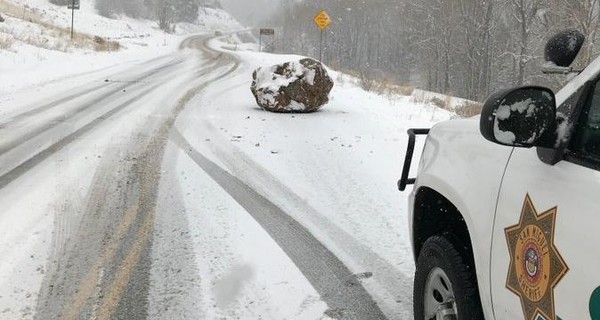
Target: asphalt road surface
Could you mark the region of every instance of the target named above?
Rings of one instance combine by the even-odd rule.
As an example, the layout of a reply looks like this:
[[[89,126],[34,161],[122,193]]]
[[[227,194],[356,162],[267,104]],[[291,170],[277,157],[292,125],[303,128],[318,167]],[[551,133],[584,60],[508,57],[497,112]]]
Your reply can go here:
[[[103,132],[108,136],[120,128],[119,120],[132,112],[141,112],[144,121],[101,156],[86,203],[79,210],[83,213],[76,219],[57,215],[51,256],[46,266],[42,288],[33,314],[36,319],[164,319],[173,317],[203,319],[202,315],[186,313],[186,309],[161,308],[150,310],[151,268],[153,263],[165,264],[178,275],[168,274],[178,301],[193,304],[197,288],[193,264],[185,253],[163,258],[168,261],[156,262],[152,253],[158,233],[162,232],[157,225],[157,210],[173,210],[171,224],[183,223],[176,213],[177,202],[160,205],[159,186],[169,173],[162,172],[161,166],[167,156],[167,146],[170,142],[187,153],[191,159],[241,205],[268,233],[290,258],[327,304],[332,318],[347,319],[386,319],[361,284],[345,265],[307,230],[269,200],[195,150],[174,127],[176,119],[193,97],[202,94],[203,89],[234,72],[238,66],[236,59],[228,54],[214,51],[206,46],[207,36],[197,36],[185,40],[176,54],[155,59],[109,76],[104,80],[81,84],[64,93],[57,93],[56,98],[7,119],[0,119],[0,191],[11,188],[12,184],[57,153],[94,132]],[[147,108],[147,99],[153,99],[158,94],[172,98],[159,108]],[[159,245],[168,248],[169,241]]]

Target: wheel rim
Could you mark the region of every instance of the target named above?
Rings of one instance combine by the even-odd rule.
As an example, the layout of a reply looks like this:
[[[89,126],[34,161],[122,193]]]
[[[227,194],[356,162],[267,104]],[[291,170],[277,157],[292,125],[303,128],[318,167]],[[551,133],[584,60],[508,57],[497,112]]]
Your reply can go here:
[[[425,284],[424,297],[424,318],[427,320],[453,320],[457,319],[457,309],[454,292],[450,280],[444,271],[439,268],[435,268],[430,271]]]

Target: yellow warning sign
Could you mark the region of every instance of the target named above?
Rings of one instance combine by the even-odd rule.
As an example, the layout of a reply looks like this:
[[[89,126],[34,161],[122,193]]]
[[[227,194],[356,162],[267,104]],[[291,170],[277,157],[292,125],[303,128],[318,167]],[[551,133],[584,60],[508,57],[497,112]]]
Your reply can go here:
[[[327,29],[332,23],[332,21],[330,17],[325,11],[320,11],[315,18],[314,21],[317,26],[323,30]]]

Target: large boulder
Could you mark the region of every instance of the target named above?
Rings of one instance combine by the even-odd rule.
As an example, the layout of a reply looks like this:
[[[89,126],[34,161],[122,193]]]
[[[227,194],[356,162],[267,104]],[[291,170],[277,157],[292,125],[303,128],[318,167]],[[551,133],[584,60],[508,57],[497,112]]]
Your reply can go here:
[[[329,94],[333,87],[334,83],[321,63],[315,60],[306,58],[298,61],[287,62],[283,64],[270,67],[259,68],[253,72],[253,82],[251,86],[251,90],[258,104],[262,109],[273,112],[284,113],[306,113],[315,112],[329,102]]]

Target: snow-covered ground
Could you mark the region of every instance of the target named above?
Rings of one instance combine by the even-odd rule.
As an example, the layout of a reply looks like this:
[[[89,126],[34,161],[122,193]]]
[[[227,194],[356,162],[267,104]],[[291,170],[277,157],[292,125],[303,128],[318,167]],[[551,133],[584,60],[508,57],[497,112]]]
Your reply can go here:
[[[189,145],[168,141],[161,168],[155,168],[161,175],[154,223],[147,312],[150,319],[184,318],[213,319],[332,319],[340,311],[333,310],[291,256],[239,201],[192,158],[191,153],[202,155],[239,180],[296,221],[347,266],[389,319],[412,319],[411,305],[413,264],[408,241],[406,195],[396,190],[406,144],[406,128],[429,127],[454,115],[433,106],[414,104],[409,97],[384,97],[361,90],[353,78],[331,71],[335,84],[329,105],[315,114],[270,114],[259,109],[250,91],[252,70],[301,57],[254,53],[255,44],[238,44],[240,37],[221,37],[210,42],[210,46],[236,59],[212,58],[187,50],[175,53],[186,33],[232,31],[241,28],[221,11],[207,16],[200,27],[181,26],[179,35],[165,36],[153,23],[128,19],[110,20],[95,15],[88,1],[82,0],[80,31],[117,40],[126,48],[116,53],[77,49],[60,52],[17,43],[8,51],[0,51],[0,125],[52,97],[67,97],[71,87],[95,86],[111,74],[131,75],[129,79],[118,78],[114,86],[171,61],[182,62],[128,88],[122,96],[114,94],[88,116],[63,123],[57,133],[74,131],[105,110],[140,95],[127,109],[53,154],[0,191],[0,319],[33,319],[44,279],[53,268],[51,258],[74,239],[98,189],[119,190],[110,181],[128,173],[120,171],[139,160],[129,155],[132,141],[143,141],[154,132],[146,127],[167,116],[179,101],[186,103],[173,129],[173,136],[181,135]],[[26,2],[60,25],[68,24],[68,15],[43,0],[10,0],[19,5]],[[57,112],[72,109],[98,98],[102,91],[67,101]],[[43,124],[56,116],[52,110],[35,121]],[[126,218],[114,234],[126,234]],[[30,27],[8,18],[21,29]],[[158,88],[145,94],[147,84]],[[0,136],[0,147],[8,138]]]
[[[46,0],[0,0],[0,8],[7,21],[0,23],[0,43],[8,43],[7,48],[0,47],[0,95],[54,80],[62,79],[85,72],[98,71],[112,67],[146,61],[153,58],[173,52],[185,37],[197,33],[210,33],[227,30],[240,30],[242,26],[224,11],[215,9],[200,10],[198,24],[178,23],[173,34],[168,34],[159,29],[155,21],[133,19],[125,16],[111,19],[100,16],[95,12],[93,0],[81,0],[81,9],[75,11],[75,41],[70,41],[71,11],[65,7],[53,5]],[[98,36],[108,41],[117,41],[121,47],[117,52],[96,51],[94,47],[94,36]]]
[[[177,125],[191,144],[279,206],[304,226],[342,260],[355,273],[373,272],[373,277],[362,282],[390,319],[407,319],[411,317],[412,276],[414,269],[408,241],[406,194],[397,192],[396,181],[400,175],[403,156],[406,146],[406,129],[413,127],[429,127],[437,122],[449,119],[453,114],[435,107],[411,103],[408,97],[385,98],[362,90],[349,77],[331,72],[338,82],[333,90],[331,102],[320,112],[313,114],[272,114],[258,109],[250,91],[251,73],[255,68],[300,58],[236,50],[235,54],[243,63],[231,77],[211,86],[201,95],[191,101],[187,110],[180,118]],[[212,42],[213,47],[232,48],[217,40]],[[231,222],[237,220],[236,215],[230,215]]]

